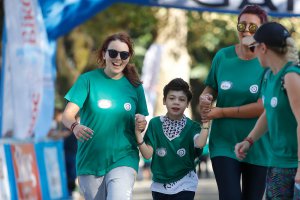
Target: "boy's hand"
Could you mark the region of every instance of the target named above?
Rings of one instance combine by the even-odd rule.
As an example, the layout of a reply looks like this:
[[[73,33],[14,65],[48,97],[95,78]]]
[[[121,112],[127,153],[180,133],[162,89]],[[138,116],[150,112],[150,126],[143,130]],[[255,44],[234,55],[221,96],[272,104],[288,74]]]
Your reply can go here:
[[[144,132],[143,131],[145,130],[147,123],[147,122],[144,115],[138,114],[136,114],[135,117],[135,127],[136,131]]]

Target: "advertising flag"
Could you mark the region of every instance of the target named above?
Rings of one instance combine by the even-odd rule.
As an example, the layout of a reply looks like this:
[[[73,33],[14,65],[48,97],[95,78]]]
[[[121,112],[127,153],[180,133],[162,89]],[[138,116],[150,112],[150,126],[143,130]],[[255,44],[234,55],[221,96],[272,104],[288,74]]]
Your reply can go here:
[[[41,11],[37,0],[4,0],[5,18],[5,25],[6,37],[4,71],[4,85],[2,115],[3,122],[2,125],[2,135],[6,137],[6,134],[11,135],[15,138],[22,139],[35,136],[35,129],[40,116],[42,116],[40,112],[44,94],[42,89],[46,86],[45,81],[50,80],[44,75],[45,67],[51,63],[51,56],[49,52],[49,44]],[[50,82],[51,88],[55,87]],[[52,118],[51,113],[49,118]],[[44,129],[44,132],[49,131]],[[51,99],[46,100],[51,101]]]
[[[37,161],[35,153],[34,146],[32,143],[22,143],[18,144],[11,144],[11,151],[14,169],[15,175],[16,185],[18,193],[18,199],[30,199],[41,200],[42,198],[40,184],[39,172],[38,170]]]

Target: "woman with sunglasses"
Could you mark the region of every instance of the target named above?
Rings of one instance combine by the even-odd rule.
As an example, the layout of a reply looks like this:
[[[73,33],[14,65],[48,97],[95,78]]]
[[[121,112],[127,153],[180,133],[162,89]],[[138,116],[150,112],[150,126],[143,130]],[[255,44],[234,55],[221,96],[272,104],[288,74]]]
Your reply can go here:
[[[79,181],[79,186],[86,200],[90,200],[95,199],[99,200],[112,199],[132,199],[132,192],[134,183],[138,168],[139,158],[139,153],[135,136],[135,122],[138,130],[144,130],[146,126],[146,121],[144,115],[148,115],[144,91],[134,65],[129,63],[130,59],[134,53],[132,41],[128,35],[124,33],[118,33],[110,36],[105,40],[99,52],[98,57],[100,65],[99,68],[83,74],[78,78],[76,82],[68,92],[65,97],[68,103],[63,114],[63,124],[72,130],[78,140],[78,146],[76,162],[77,174]],[[75,117],[80,111],[80,123],[76,121]]]
[[[260,88],[264,71],[261,67],[254,53],[249,50],[248,46],[242,43],[243,38],[248,37],[254,34],[259,26],[267,21],[267,13],[257,5],[248,5],[239,13],[237,27],[239,43],[222,49],[218,51],[213,60],[211,69],[205,83],[206,87],[199,98],[199,105],[202,122],[213,120],[210,135],[209,148],[212,165],[218,188],[220,200],[257,200],[262,199],[265,189],[265,180],[267,171],[269,152],[269,144],[267,138],[263,138],[253,146],[246,159],[241,162],[236,157],[234,150],[235,144],[245,138],[254,125],[257,119],[263,111],[263,107],[260,97]],[[216,106],[212,107],[213,101],[216,101]]]
[[[299,165],[300,161],[300,130],[299,126],[300,120],[300,92],[299,88],[300,82],[300,72],[298,51],[294,41],[285,27],[278,23],[274,22],[270,22],[263,25],[258,29],[254,36],[250,38],[247,43],[249,43],[257,56],[260,63],[264,68],[269,67],[264,79],[262,87],[262,96],[264,107],[264,111],[258,120],[256,124],[247,137],[250,143],[245,141],[237,144],[235,148],[236,155],[240,159],[246,159],[246,153],[252,149],[251,144],[255,145],[260,137],[268,130],[271,140],[272,155],[271,159],[272,167],[268,168],[266,190],[266,199],[300,199],[300,169]],[[294,184],[298,189],[294,190]]]

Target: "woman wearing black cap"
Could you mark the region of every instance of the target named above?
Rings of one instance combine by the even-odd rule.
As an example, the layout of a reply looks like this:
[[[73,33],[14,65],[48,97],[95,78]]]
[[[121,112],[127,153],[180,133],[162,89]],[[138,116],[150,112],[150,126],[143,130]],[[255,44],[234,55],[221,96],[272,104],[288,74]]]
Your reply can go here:
[[[262,88],[262,97],[265,110],[248,136],[252,142],[244,141],[237,144],[235,148],[236,157],[244,159],[252,143],[256,141],[268,130],[271,138],[271,148],[272,152],[271,163],[272,167],[269,168],[267,176],[266,195],[266,199],[300,199],[300,191],[296,189],[300,183],[300,168],[298,167],[300,163],[300,150],[299,146],[300,142],[300,92],[299,88],[300,82],[300,73],[298,52],[294,42],[286,28],[280,24],[275,22],[271,22],[263,25],[258,29],[254,36],[244,40],[250,44],[249,47],[257,56],[262,66],[269,69],[265,75]]]
[[[259,62],[254,53],[249,50],[248,46],[242,43],[243,38],[253,36],[257,29],[262,24],[267,22],[267,15],[265,11],[257,5],[247,5],[238,16],[237,27],[239,43],[222,49],[218,51],[213,60],[211,69],[205,83],[206,87],[201,95],[199,99],[202,122],[213,119],[210,135],[209,145],[210,155],[219,193],[219,200],[255,200],[262,199],[265,191],[265,183],[268,164],[269,150],[269,142],[267,137],[265,137],[254,145],[246,159],[242,161],[238,160],[234,152],[234,145],[244,139],[253,128],[258,118],[263,113],[263,106],[260,97],[261,80],[263,79],[264,69],[260,66]],[[217,101],[216,107],[211,107],[213,99]]]

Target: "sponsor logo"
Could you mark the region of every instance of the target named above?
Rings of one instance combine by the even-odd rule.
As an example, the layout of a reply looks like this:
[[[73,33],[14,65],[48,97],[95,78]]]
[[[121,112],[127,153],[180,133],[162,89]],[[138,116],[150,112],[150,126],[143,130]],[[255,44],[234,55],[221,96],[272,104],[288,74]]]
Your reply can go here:
[[[273,108],[275,108],[276,107],[278,102],[277,97],[274,97],[272,98],[270,103]]]
[[[130,111],[131,109],[131,104],[130,103],[126,103],[124,104],[124,108],[126,111]]]
[[[224,90],[228,90],[232,88],[232,82],[228,81],[222,81],[220,87],[220,88]]]
[[[178,150],[177,153],[180,157],[182,157],[186,154],[186,150],[183,148],[182,148]]]
[[[160,148],[156,149],[156,154],[161,157],[163,157],[167,155],[167,151],[166,148]]]
[[[258,92],[258,85],[251,85],[249,89],[251,93],[253,93],[254,94]]]

